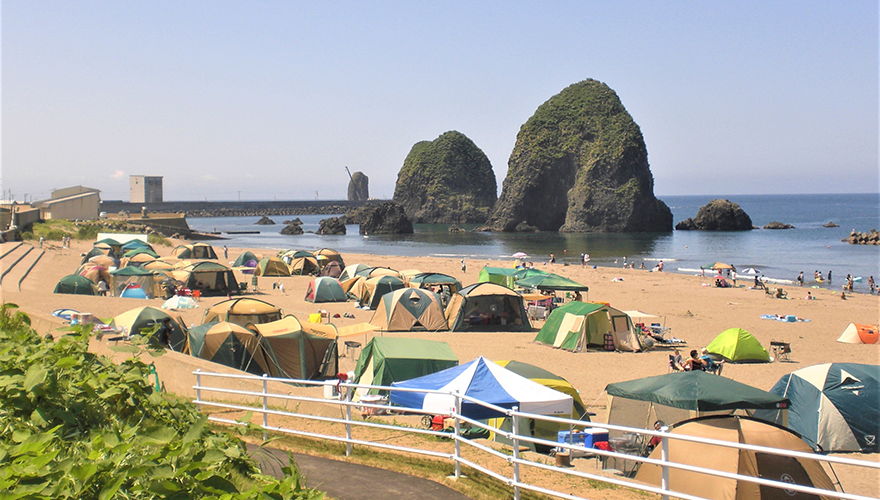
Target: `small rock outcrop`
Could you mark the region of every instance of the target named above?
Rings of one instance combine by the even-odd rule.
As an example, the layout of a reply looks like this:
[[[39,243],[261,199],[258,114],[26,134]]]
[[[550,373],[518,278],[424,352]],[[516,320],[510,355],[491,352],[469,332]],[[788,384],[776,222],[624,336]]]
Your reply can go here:
[[[399,173],[392,201],[402,205],[408,216],[414,223],[484,223],[496,202],[496,178],[489,159],[468,137],[458,131],[448,131],[433,141],[422,141],[415,144],[407,156]]]
[[[359,171],[352,174],[348,187],[348,201],[365,201],[369,199],[369,179],[366,175]]]
[[[880,233],[878,233],[877,229],[872,229],[869,233],[861,232],[857,232],[853,230],[848,237],[841,240],[851,244],[872,245],[880,245]]]
[[[541,105],[521,128],[508,163],[508,172],[503,184],[503,189],[488,224],[498,231],[530,230],[573,232],[630,232],[671,231],[673,219],[670,209],[654,196],[654,180],[649,167],[645,142],[640,129],[613,90],[603,83],[590,79],[571,85]]]
[[[287,220],[283,221],[283,224],[288,225],[294,224],[297,225],[302,225],[303,221],[298,217],[292,220]]]
[[[287,224],[280,232],[280,234],[287,235],[300,235],[304,233],[303,229],[302,229],[301,225],[293,224]]]
[[[383,202],[371,207],[365,207],[362,213],[362,218],[360,224],[359,233],[364,235],[377,234],[410,234],[414,232],[412,223],[402,206],[393,202]]]
[[[776,221],[772,221],[764,226],[763,225],[763,229],[771,229],[775,230],[782,229],[792,229],[796,228],[793,225]]]
[[[455,224],[453,224],[448,227],[448,233],[455,233],[466,232],[466,230],[460,227]]]
[[[342,235],[346,234],[345,218],[335,217],[330,218],[321,220],[319,224],[319,228],[316,234],[329,235]]]
[[[829,222],[823,225],[822,227],[827,228],[833,228],[840,227],[840,226],[832,221],[829,221]]]
[[[695,218],[689,218],[675,225],[675,230],[697,230],[740,231],[753,229],[752,221],[748,215],[739,205],[728,200],[715,199],[700,208]]]
[[[274,225],[275,223],[272,219],[265,215],[263,215],[256,223],[255,221],[255,225]]]

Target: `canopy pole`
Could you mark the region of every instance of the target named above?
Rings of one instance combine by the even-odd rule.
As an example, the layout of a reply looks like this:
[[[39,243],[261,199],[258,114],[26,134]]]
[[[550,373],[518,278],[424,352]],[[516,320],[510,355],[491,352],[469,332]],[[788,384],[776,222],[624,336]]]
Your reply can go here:
[[[454,409],[455,414],[454,425],[455,436],[454,445],[454,454],[455,468],[454,477],[458,480],[461,476],[461,468],[460,429],[460,421],[462,402],[459,392],[455,390]]]

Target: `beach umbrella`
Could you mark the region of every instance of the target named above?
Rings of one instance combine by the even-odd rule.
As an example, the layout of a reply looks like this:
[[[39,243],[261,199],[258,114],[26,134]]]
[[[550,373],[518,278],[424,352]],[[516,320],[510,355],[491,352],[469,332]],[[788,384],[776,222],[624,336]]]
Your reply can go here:
[[[728,269],[735,270],[734,266],[726,263],[720,262],[716,262],[702,266],[701,265],[701,269],[710,269],[719,271]]]
[[[743,270],[740,274],[751,275],[756,275],[761,274],[760,270],[753,268],[750,267]]]
[[[512,258],[525,258],[529,255],[523,252],[517,252],[511,255]]]

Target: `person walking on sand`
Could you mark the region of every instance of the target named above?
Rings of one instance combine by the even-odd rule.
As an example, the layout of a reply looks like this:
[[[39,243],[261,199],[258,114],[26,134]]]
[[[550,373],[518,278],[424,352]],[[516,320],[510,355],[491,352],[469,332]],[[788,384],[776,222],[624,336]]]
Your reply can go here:
[[[43,248],[43,245],[45,240],[43,236],[40,236],[39,242],[40,248]]]
[[[226,245],[224,245],[223,249],[224,259],[228,259],[228,249]]]
[[[466,263],[464,258],[462,258],[460,262],[461,264],[461,270],[462,272],[466,272]]]

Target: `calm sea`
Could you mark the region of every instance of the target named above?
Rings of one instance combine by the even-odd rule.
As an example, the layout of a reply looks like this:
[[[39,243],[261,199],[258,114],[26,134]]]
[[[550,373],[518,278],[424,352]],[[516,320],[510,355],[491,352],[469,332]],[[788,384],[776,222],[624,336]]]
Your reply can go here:
[[[855,284],[855,292],[866,292],[868,275],[880,279],[880,246],[852,245],[840,241],[853,230],[866,231],[880,227],[880,194],[824,195],[801,195],[669,196],[662,198],[672,210],[675,222],[695,216],[699,207],[716,198],[725,198],[737,203],[751,216],[754,225],[761,227],[772,220],[792,224],[795,230],[757,230],[742,232],[675,231],[667,233],[587,234],[542,233],[526,234],[494,233],[448,233],[446,225],[418,224],[413,235],[371,235],[368,239],[358,235],[358,225],[349,226],[345,236],[322,236],[311,234],[288,236],[280,235],[282,221],[294,216],[273,216],[276,226],[255,226],[258,217],[190,218],[189,223],[193,229],[204,231],[259,230],[261,234],[231,235],[227,246],[281,249],[292,248],[312,250],[324,247],[333,248],[343,253],[446,257],[457,260],[463,257],[472,265],[481,265],[481,261],[507,257],[516,252],[526,252],[536,264],[547,260],[552,251],[559,261],[576,263],[583,251],[591,256],[591,264],[608,267],[622,266],[623,258],[650,269],[663,259],[666,271],[692,273],[702,265],[717,261],[731,263],[741,270],[750,267],[758,269],[768,278],[794,280],[801,270],[810,282],[815,271],[833,272],[833,282],[822,286],[839,289],[848,273],[864,279]],[[303,230],[314,231],[325,216],[298,216],[304,221]],[[839,224],[838,228],[822,228],[829,220]]]

